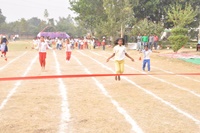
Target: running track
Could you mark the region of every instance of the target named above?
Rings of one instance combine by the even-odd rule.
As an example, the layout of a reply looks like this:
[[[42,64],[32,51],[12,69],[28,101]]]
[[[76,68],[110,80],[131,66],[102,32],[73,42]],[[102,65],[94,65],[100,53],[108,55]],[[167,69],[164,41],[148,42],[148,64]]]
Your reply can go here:
[[[0,132],[8,133],[13,132],[19,133],[26,132],[55,132],[64,133],[73,132],[78,133],[82,132],[103,133],[108,132],[119,133],[123,132],[128,133],[133,132],[140,133],[144,132],[151,133],[159,132],[174,133],[178,132],[185,133],[196,133],[200,132],[200,92],[199,88],[200,76],[187,76],[179,75],[175,76],[165,75],[146,75],[144,76],[132,76],[122,77],[121,81],[115,81],[113,77],[96,77],[64,79],[48,79],[17,81],[1,81],[0,84]],[[73,55],[70,63],[66,63],[64,59],[65,55],[64,51],[53,51],[48,51],[46,71],[41,73],[37,55],[37,51],[30,51],[14,53],[9,53],[10,55],[8,62],[1,60],[0,73],[2,77],[31,76],[56,75],[69,74],[96,74],[107,73],[114,74],[114,64],[112,60],[106,64],[106,58],[111,55],[111,51],[103,51],[97,50],[93,51],[87,50],[82,51],[74,50],[72,54]],[[181,64],[176,64],[170,60],[164,61],[154,55],[152,61],[152,73],[162,73],[191,72],[191,68],[187,66],[183,69],[177,69]],[[141,73],[141,61],[137,60],[137,53],[130,51],[129,55],[135,55],[135,62],[131,62],[127,57],[125,68],[125,73]]]

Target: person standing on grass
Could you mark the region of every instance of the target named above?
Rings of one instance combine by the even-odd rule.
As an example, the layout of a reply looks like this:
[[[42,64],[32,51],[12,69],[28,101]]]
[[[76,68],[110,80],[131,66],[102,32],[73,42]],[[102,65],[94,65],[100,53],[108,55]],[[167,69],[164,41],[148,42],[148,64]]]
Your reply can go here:
[[[141,37],[140,32],[137,37],[137,50],[140,51],[142,50],[141,46],[141,42],[142,36]]]
[[[104,36],[103,39],[101,43],[102,45],[103,50],[105,50],[106,42],[106,38]]]
[[[149,38],[145,33],[142,37],[142,42],[143,46],[142,44],[142,51],[147,44],[148,46],[148,42]]]
[[[43,36],[42,37],[41,35],[40,40],[37,47],[34,49],[38,49],[39,53],[39,61],[41,66],[41,70],[44,71],[45,70],[46,60],[46,54],[47,48],[52,50],[51,46],[50,48],[47,42],[45,42],[45,40]]]
[[[115,45],[113,49],[113,53],[107,60],[107,62],[113,57],[115,56],[115,66],[116,74],[122,74],[124,71],[124,62],[125,56],[126,56],[132,60],[133,61],[135,60],[127,54],[127,51],[125,45],[124,47],[125,43],[125,40],[122,38],[118,38],[115,43],[116,47]],[[116,76],[115,75],[115,80],[120,80],[120,75]]]
[[[149,36],[148,49],[152,49],[152,47],[154,40],[154,36],[152,34]]]
[[[6,52],[7,53],[8,52],[8,48],[7,44],[8,46],[8,41],[6,37],[4,35],[3,38],[1,40],[1,45],[0,49],[2,54],[1,57],[4,57],[7,62]]]
[[[69,39],[66,39],[66,43],[65,41],[66,45],[65,48],[66,46],[66,62],[68,63],[70,61],[72,50],[72,44],[71,44]]]
[[[153,41],[154,40],[153,42],[154,48],[156,50],[157,50],[159,38],[155,33]]]

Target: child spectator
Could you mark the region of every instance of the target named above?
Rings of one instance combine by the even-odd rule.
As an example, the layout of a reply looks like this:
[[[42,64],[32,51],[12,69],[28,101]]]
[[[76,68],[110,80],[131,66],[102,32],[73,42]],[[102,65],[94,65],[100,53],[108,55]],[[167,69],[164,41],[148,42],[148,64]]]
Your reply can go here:
[[[145,47],[144,45],[144,50],[142,50],[142,52],[144,56],[142,68],[144,72],[145,71],[146,63],[148,67],[148,72],[150,72],[150,54],[153,52],[148,48],[147,44]]]
[[[66,62],[68,63],[70,61],[72,49],[72,44],[71,44],[69,39],[66,39],[66,47],[65,45],[66,49]]]

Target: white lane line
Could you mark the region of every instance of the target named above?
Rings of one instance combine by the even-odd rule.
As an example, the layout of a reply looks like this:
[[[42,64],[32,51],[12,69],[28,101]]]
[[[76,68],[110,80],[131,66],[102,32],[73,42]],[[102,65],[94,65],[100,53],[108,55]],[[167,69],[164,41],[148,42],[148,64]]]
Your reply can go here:
[[[122,114],[125,118],[128,123],[131,124],[132,128],[131,130],[137,133],[143,133],[142,129],[138,126],[138,125],[131,117],[126,111],[126,110],[121,107],[117,101],[112,98],[112,95],[111,97],[105,88],[96,78],[92,77],[92,78],[95,82],[96,84],[104,95],[110,99],[112,104],[117,108],[118,112]],[[79,66],[83,66],[81,62],[75,57],[73,55],[73,58],[81,65]],[[85,67],[85,72],[89,74],[91,74],[91,73],[85,66],[84,69]]]
[[[179,86],[173,83],[167,81],[163,79],[159,78],[156,77],[151,75],[146,75],[152,78],[160,81],[167,84],[179,89],[187,92],[195,96],[200,98],[200,94],[199,94],[194,91],[184,87]],[[136,69],[127,65],[124,65],[127,67],[138,72],[143,73],[143,72]],[[105,58],[106,57],[98,54],[95,54],[101,56]],[[180,74],[179,76],[181,76]]]
[[[11,90],[7,96],[3,101],[0,106],[0,112],[3,108],[7,103],[12,96],[13,96],[17,89],[21,84],[22,80],[21,80],[17,82],[16,81],[15,87]],[[31,70],[31,66],[32,66],[35,61],[36,63],[36,59],[39,57],[37,55],[32,61],[28,67],[23,75],[24,76],[26,76],[29,71]]]
[[[155,77],[156,76],[148,75],[148,74],[146,75],[152,78],[160,81],[167,84],[179,89],[187,92],[190,93],[195,96],[200,98],[200,94],[196,93],[197,92],[191,91],[191,90],[184,87],[179,86],[173,83],[167,81],[163,79]],[[131,69],[139,72],[142,73],[142,71],[140,71],[134,68],[127,65],[124,65],[127,67]]]
[[[192,78],[182,75],[175,75],[178,76],[183,77],[187,79],[192,80],[196,82],[200,82],[200,80],[195,80],[197,79]],[[166,73],[172,74],[176,74],[175,73],[161,69],[162,68],[158,68],[154,66],[151,67],[157,69]]]
[[[15,61],[19,58],[23,56],[27,53],[27,51],[25,52],[21,55],[10,61],[8,62],[10,63],[8,63],[2,67],[0,67],[0,70],[2,70]]]
[[[169,102],[164,100],[160,97],[155,94],[147,89],[144,88],[140,86],[134,82],[130,80],[126,77],[121,77],[123,78],[128,81],[128,82],[132,84],[146,93],[152,96],[156,99],[168,106],[179,113],[190,119],[196,123],[198,125],[200,125],[200,120],[197,119],[193,116],[188,113],[187,113],[184,111],[183,111],[174,105]],[[98,61],[85,54],[83,54],[83,53],[79,51],[81,54],[87,57],[96,62],[100,65],[109,70],[111,69],[109,68]],[[113,69],[112,72],[114,72]]]
[[[125,79],[130,83],[139,88],[148,94],[152,96],[156,99],[167,105],[173,109],[181,114],[182,114],[193,121],[198,125],[200,125],[200,120],[197,119],[188,113],[185,112],[178,108],[174,105],[169,102],[164,100],[152,92],[138,85],[134,82],[130,80],[126,77],[123,78]]]
[[[64,84],[62,79],[60,78],[58,79],[59,85],[59,89],[62,100],[61,105],[61,112],[62,110],[61,118],[60,122],[59,133],[64,133],[68,132],[69,128],[68,130],[68,123],[70,120],[70,114],[68,101],[67,94],[68,96],[67,91],[65,84]],[[61,73],[60,69],[60,65],[57,59],[57,56],[54,50],[53,53],[56,64],[56,70],[58,75],[62,74]]]

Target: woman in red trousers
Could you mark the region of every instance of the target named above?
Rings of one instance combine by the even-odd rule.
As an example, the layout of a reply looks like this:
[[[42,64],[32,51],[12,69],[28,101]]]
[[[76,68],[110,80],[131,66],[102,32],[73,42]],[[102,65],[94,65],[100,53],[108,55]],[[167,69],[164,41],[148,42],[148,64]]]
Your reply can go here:
[[[46,43],[44,37],[42,36],[41,35],[40,40],[37,47],[34,49],[38,49],[39,53],[39,61],[43,72],[45,70],[46,60],[46,55],[47,47],[49,49],[53,49],[50,47],[49,46],[47,42]]]
[[[66,39],[66,47],[65,45],[66,49],[66,62],[69,62],[71,57],[72,49],[72,44],[71,44],[69,39]]]

